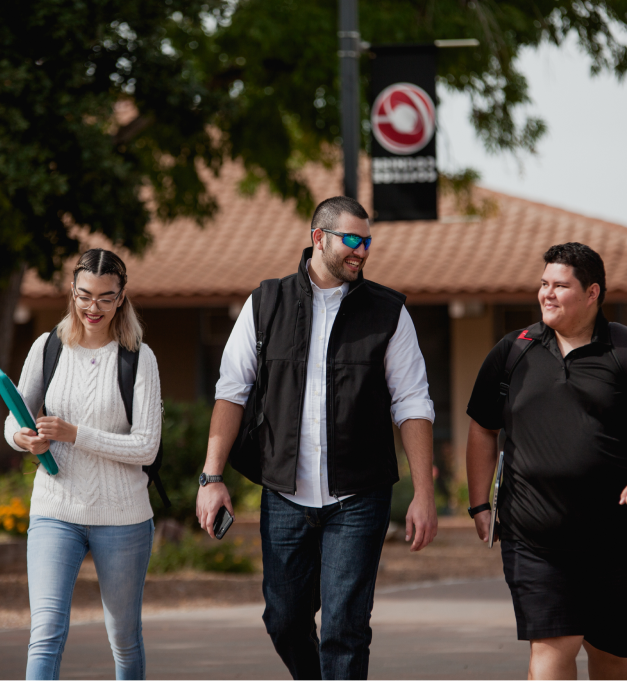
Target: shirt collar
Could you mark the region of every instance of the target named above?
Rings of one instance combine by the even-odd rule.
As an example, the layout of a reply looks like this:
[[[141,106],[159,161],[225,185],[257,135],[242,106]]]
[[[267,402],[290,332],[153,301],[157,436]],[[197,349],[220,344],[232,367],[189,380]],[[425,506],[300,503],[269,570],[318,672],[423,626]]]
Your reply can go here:
[[[602,344],[611,345],[611,342],[609,328],[609,322],[605,317],[601,309],[599,309],[596,319],[591,341],[593,343],[597,342]]]
[[[349,283],[345,282],[340,286],[335,288],[327,289],[322,289],[316,285],[310,277],[309,278],[310,282],[313,292],[325,297],[329,297],[340,291],[340,299],[343,299],[347,293],[349,288]],[[307,272],[309,271],[309,267],[311,262],[311,258],[309,258],[306,263]]]

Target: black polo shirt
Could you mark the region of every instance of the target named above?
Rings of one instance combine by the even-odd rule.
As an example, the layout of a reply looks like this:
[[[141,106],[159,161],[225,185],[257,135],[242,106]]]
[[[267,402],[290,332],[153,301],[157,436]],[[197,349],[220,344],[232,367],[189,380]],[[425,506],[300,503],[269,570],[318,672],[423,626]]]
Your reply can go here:
[[[467,410],[468,415],[484,428],[493,430],[504,428],[506,432],[504,477],[499,509],[503,537],[520,540],[534,547],[571,549],[589,542],[627,541],[627,507],[618,504],[621,491],[627,484],[627,378],[613,355],[607,319],[599,311],[591,343],[562,356],[553,330],[543,324],[534,338],[538,341],[531,346],[512,373],[508,398],[504,405],[499,405],[499,389],[510,348],[520,331],[508,334],[489,353],[478,375]],[[615,351],[622,367],[627,367],[627,351],[618,347]]]

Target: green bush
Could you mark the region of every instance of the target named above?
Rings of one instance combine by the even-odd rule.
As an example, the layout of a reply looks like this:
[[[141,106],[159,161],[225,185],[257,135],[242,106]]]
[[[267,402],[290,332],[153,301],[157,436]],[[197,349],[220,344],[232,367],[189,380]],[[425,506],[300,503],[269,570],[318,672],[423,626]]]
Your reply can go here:
[[[0,475],[0,502],[5,502],[11,498],[19,497],[26,506],[30,508],[30,500],[32,493],[36,468],[32,461],[24,460],[22,463],[22,471],[12,470]]]
[[[400,480],[394,485],[393,490],[391,508],[391,520],[404,526],[408,508],[414,496],[414,490],[408,465],[406,461],[399,463]],[[435,499],[438,515],[446,515],[450,513],[448,497],[442,491],[436,480],[435,483]]]
[[[202,471],[206,457],[208,437],[212,409],[208,404],[202,401],[191,403],[176,402],[168,400],[165,404],[165,419],[163,425],[163,437],[164,455],[160,475],[173,507],[166,510],[153,485],[150,489],[151,502],[155,513],[155,519],[170,517],[184,523],[189,527],[195,527],[197,522],[195,509],[199,475]],[[224,473],[225,482],[229,490],[236,512],[259,510],[261,487],[253,484],[235,471],[227,464]]]
[[[0,530],[13,535],[25,535],[28,528],[28,519],[33,485],[34,475],[14,470],[0,475]],[[22,465],[23,471],[30,472],[35,466],[25,461]]]
[[[206,538],[202,536],[187,532],[179,544],[167,542],[162,544],[153,552],[147,571],[154,574],[162,574],[187,569],[207,571],[235,573],[254,573],[254,565],[250,558],[237,552],[233,543],[222,541],[215,546],[208,546]]]

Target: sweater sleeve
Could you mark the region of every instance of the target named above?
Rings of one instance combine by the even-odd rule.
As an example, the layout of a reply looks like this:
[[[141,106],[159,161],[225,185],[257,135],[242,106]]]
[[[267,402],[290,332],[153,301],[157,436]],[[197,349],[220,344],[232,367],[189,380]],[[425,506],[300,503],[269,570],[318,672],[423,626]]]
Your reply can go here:
[[[109,460],[136,465],[150,465],[154,460],[158,451],[161,435],[161,399],[160,384],[157,363],[153,351],[143,343],[140,350],[133,400],[133,424],[129,434],[112,433],[83,425],[78,425],[75,447],[81,450]]]
[[[36,340],[30,350],[24,364],[18,385],[18,389],[31,412],[36,420],[39,411],[43,404],[44,398],[43,355],[44,345],[50,333],[45,333]],[[8,444],[18,452],[27,452],[15,443],[14,436],[20,429],[18,422],[10,412],[5,422],[5,437]]]

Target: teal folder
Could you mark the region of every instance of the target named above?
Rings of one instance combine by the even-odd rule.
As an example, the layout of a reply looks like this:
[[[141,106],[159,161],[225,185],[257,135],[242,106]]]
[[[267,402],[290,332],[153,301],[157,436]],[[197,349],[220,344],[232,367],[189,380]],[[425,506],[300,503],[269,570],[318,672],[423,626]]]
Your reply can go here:
[[[1,369],[0,372],[0,395],[15,418],[20,426],[29,428],[37,432],[35,422],[28,408],[20,394],[11,380]],[[41,463],[49,474],[54,475],[58,474],[58,466],[50,451],[38,456]]]

